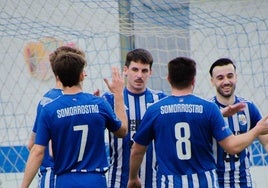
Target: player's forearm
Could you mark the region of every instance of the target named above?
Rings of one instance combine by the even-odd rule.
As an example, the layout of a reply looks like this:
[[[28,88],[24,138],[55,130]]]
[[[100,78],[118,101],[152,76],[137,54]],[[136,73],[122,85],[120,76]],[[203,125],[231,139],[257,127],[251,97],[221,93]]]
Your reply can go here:
[[[219,142],[222,147],[229,153],[232,154],[236,154],[240,152],[251,144],[255,139],[261,135],[267,135],[268,133],[268,116],[266,116],[259,121],[255,127],[247,132],[236,136],[232,135]]]
[[[115,135],[119,137],[123,137],[127,134],[128,130],[128,124],[126,112],[124,102],[123,94],[115,94],[114,97],[115,104],[114,105],[114,109],[117,116],[121,121],[122,123],[122,127],[121,125],[120,132]]]
[[[136,153],[135,151],[131,153],[130,162],[129,180],[133,180],[138,178],[138,175],[139,169],[141,165],[143,159],[143,155],[140,153]]]
[[[37,172],[38,171],[34,169],[36,168],[26,167],[23,179],[21,186],[21,188],[28,188],[33,180]]]
[[[134,142],[131,149],[130,163],[129,180],[134,180],[138,178],[138,173],[146,151],[147,147]]]
[[[38,171],[39,166],[40,167],[44,154],[43,152],[39,152],[35,150],[35,148],[34,146],[31,150],[30,154],[27,161],[25,170],[23,180],[21,186],[21,188],[27,188],[29,187],[31,183]]]
[[[261,133],[259,128],[257,127],[254,128],[247,132],[239,135],[233,135],[228,138],[226,144],[228,146],[223,148],[227,151],[227,152],[231,154],[235,154],[239,153],[251,144],[260,134]]]
[[[233,150],[230,154],[235,154],[239,153],[247,147],[256,139],[258,135],[257,131],[253,130],[255,131],[248,132],[244,134],[236,135],[234,140],[233,141],[234,145],[233,143],[232,151]]]

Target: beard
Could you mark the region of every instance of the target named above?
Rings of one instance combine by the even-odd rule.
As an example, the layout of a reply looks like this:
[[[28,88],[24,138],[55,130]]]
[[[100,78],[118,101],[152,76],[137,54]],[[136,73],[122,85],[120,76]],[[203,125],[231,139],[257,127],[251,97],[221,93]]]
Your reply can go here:
[[[222,97],[226,98],[230,98],[234,93],[235,89],[235,85],[234,84],[232,88],[231,86],[231,90],[230,88],[229,92],[225,92],[224,90],[219,87],[218,86],[217,91]]]

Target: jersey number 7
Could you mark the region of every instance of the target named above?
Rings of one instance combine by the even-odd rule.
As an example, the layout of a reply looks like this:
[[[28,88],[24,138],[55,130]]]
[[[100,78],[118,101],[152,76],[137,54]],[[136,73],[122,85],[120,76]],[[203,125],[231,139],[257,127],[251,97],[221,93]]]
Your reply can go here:
[[[82,131],[82,136],[80,145],[80,149],[78,158],[78,162],[82,161],[85,150],[87,140],[88,132],[88,125],[76,125],[78,126],[74,126],[73,129],[75,131]]]

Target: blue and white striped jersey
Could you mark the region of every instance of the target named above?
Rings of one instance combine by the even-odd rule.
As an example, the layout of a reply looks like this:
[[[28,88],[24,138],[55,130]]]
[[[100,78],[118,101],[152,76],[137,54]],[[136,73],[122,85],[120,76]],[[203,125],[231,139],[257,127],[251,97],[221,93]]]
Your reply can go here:
[[[225,128],[225,124],[219,109],[216,105],[197,96],[190,94],[192,95],[178,96],[170,96],[149,107],[146,112],[141,123],[140,127],[134,137],[136,143],[146,146],[154,140],[155,145],[156,157],[158,165],[157,174],[157,188],[163,188],[206,187],[210,187],[214,188],[218,186],[217,176],[215,171],[216,167],[215,161],[213,155],[212,145],[213,137],[219,141],[231,135],[231,130]]]
[[[223,150],[218,143],[214,142],[214,155],[216,160],[217,166],[217,172],[219,180],[219,184],[222,188],[226,187],[235,188],[245,188],[252,187],[252,182],[249,168],[250,166],[250,152],[249,147],[245,149],[238,154],[234,155],[230,155]],[[261,114],[257,108],[252,102],[240,97],[235,96],[235,103],[243,102],[247,104],[244,110],[233,115],[229,117],[224,117],[225,122],[233,132],[234,135],[241,134],[246,132],[254,127],[261,118]],[[219,108],[223,108],[227,106],[221,104],[217,101],[216,96],[211,99],[212,102],[216,103]]]
[[[108,187],[113,188],[126,188],[128,180],[129,168],[130,151],[133,143],[133,137],[139,127],[141,121],[145,112],[149,106],[167,96],[163,92],[159,91],[155,91],[148,88],[143,93],[139,94],[134,94],[129,91],[125,88],[124,91],[124,101],[127,113],[128,119],[128,129],[129,131],[126,137],[122,138],[117,138],[113,135],[109,133],[110,154],[111,164],[109,171],[108,178]],[[155,153],[153,150],[154,146],[150,145],[147,151],[140,170],[140,175],[143,186],[147,188],[154,188],[156,183],[156,172],[155,170],[156,166],[156,162]],[[114,107],[114,96],[110,93],[104,93],[103,97]]]

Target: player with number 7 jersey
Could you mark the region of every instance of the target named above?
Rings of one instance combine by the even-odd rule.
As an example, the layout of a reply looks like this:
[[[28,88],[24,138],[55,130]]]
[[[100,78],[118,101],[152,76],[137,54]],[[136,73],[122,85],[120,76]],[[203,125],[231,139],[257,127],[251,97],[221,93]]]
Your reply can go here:
[[[108,170],[108,164],[105,145],[105,129],[107,129],[119,137],[124,137],[127,133],[127,119],[124,107],[124,99],[122,94],[124,85],[124,81],[120,76],[118,69],[113,68],[111,84],[106,78],[105,81],[110,90],[116,95],[115,112],[111,107],[109,103],[102,98],[82,91],[82,87],[81,83],[86,75],[84,69],[86,62],[85,58],[77,54],[70,52],[66,52],[58,55],[55,61],[55,71],[63,86],[63,95],[44,106],[38,119],[38,125],[35,143],[28,158],[21,188],[28,188],[42,162],[44,155],[45,149],[51,139],[54,163],[54,172],[57,176],[55,187],[77,187],[82,188],[107,187],[105,172]]]

